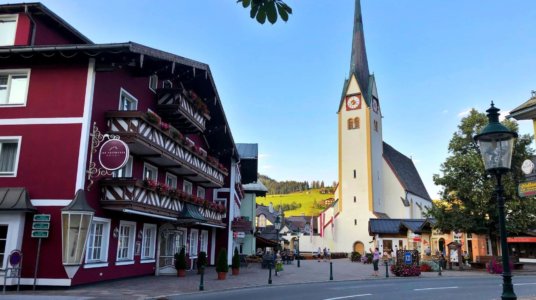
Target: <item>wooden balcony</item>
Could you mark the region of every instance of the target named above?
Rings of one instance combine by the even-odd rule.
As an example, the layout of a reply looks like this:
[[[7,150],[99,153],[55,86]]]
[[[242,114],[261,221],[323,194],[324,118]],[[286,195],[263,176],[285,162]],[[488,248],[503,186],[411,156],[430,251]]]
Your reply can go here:
[[[175,139],[172,135],[173,128],[165,130],[158,125],[149,121],[145,113],[137,111],[115,111],[104,114],[108,121],[108,133],[118,135],[125,142],[129,145],[129,149],[132,154],[141,157],[146,161],[165,169],[170,172],[186,178],[188,180],[209,188],[222,187],[227,171],[222,169],[214,162],[209,162],[208,157],[198,153],[191,146],[175,137]]]
[[[169,220],[177,223],[204,224],[208,226],[225,227],[221,220],[226,217],[226,212],[222,210],[211,209],[202,204],[196,203],[188,197],[180,197],[176,194],[167,191],[163,191],[144,185],[143,181],[137,180],[133,178],[106,178],[99,181],[101,189],[101,206],[105,209]]]
[[[158,113],[172,124],[176,128],[184,132],[204,132],[206,127],[206,123],[210,118],[206,106],[201,99],[193,100],[186,95],[183,89],[169,88],[163,88],[157,90]]]

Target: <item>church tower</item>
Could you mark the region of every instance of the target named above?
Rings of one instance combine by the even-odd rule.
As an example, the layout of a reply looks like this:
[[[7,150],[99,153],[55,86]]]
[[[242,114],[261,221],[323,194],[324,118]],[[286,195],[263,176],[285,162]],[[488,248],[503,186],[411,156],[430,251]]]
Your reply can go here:
[[[364,36],[360,0],[355,0],[355,6],[354,25],[349,75],[344,84],[338,110],[338,179],[339,184],[334,196],[337,200],[336,215],[333,225],[340,229],[345,228],[349,230],[339,230],[333,231],[333,239],[339,249],[344,251],[355,250],[361,247],[368,246],[371,239],[368,233],[368,222],[370,218],[376,218],[375,213],[383,213],[382,192],[382,158],[383,148],[381,111],[374,76],[369,73]]]

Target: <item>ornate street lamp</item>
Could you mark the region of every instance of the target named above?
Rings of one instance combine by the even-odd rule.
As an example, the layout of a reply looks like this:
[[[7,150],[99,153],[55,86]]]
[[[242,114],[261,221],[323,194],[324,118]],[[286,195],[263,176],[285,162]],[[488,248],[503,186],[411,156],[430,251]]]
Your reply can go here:
[[[94,213],[94,211],[88,204],[85,198],[85,194],[84,190],[78,190],[73,201],[67,206],[61,209],[62,219],[62,261],[69,278],[73,278],[82,262],[86,243],[90,227]]]
[[[509,256],[506,235],[506,231],[504,207],[505,200],[503,195],[504,191],[501,181],[501,176],[511,169],[511,164],[514,141],[518,134],[511,131],[499,122],[499,109],[494,107],[493,101],[491,107],[487,110],[489,123],[474,139],[478,144],[485,168],[490,173],[495,175],[497,182],[495,190],[498,203],[500,230],[500,236],[502,252],[503,278],[503,288],[502,299],[517,299],[513,289],[512,278],[509,262]]]
[[[277,244],[278,242],[277,250],[279,250],[280,244],[279,238],[279,234],[281,227],[281,220],[279,215],[277,215],[275,220],[274,222],[274,226],[276,230],[277,234]]]

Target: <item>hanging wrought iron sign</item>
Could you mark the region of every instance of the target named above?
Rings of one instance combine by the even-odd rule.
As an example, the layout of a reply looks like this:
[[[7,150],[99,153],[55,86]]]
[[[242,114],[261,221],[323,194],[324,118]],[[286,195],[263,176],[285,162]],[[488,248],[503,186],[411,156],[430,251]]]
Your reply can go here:
[[[119,135],[107,134],[102,134],[99,130],[95,122],[94,121],[92,133],[90,134],[91,138],[91,146],[88,170],[86,171],[88,176],[87,178],[89,182],[87,189],[89,191],[94,182],[94,179],[101,176],[110,175],[112,171],[122,168],[127,163],[129,156],[129,150],[128,146],[125,142],[121,141]],[[94,154],[99,150],[98,157],[99,167],[93,159]]]

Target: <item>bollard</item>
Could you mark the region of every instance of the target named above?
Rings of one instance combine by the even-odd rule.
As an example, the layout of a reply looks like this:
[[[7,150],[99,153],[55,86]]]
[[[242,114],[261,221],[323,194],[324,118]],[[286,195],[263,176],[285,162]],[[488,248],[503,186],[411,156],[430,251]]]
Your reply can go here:
[[[330,262],[330,263],[330,276],[329,280],[333,280],[332,264],[332,262]]]
[[[300,265],[300,256],[298,252],[297,261],[297,266],[299,269]]]
[[[201,272],[200,276],[201,274],[200,281],[199,290],[202,291],[204,290],[204,285],[203,280],[204,282],[204,266],[201,266]]]
[[[388,269],[388,262],[386,259],[385,263],[386,273],[386,278],[390,277],[389,276]]]
[[[268,284],[272,284],[272,279],[271,272],[272,274],[271,269],[271,263],[268,264],[269,269],[269,273]]]

